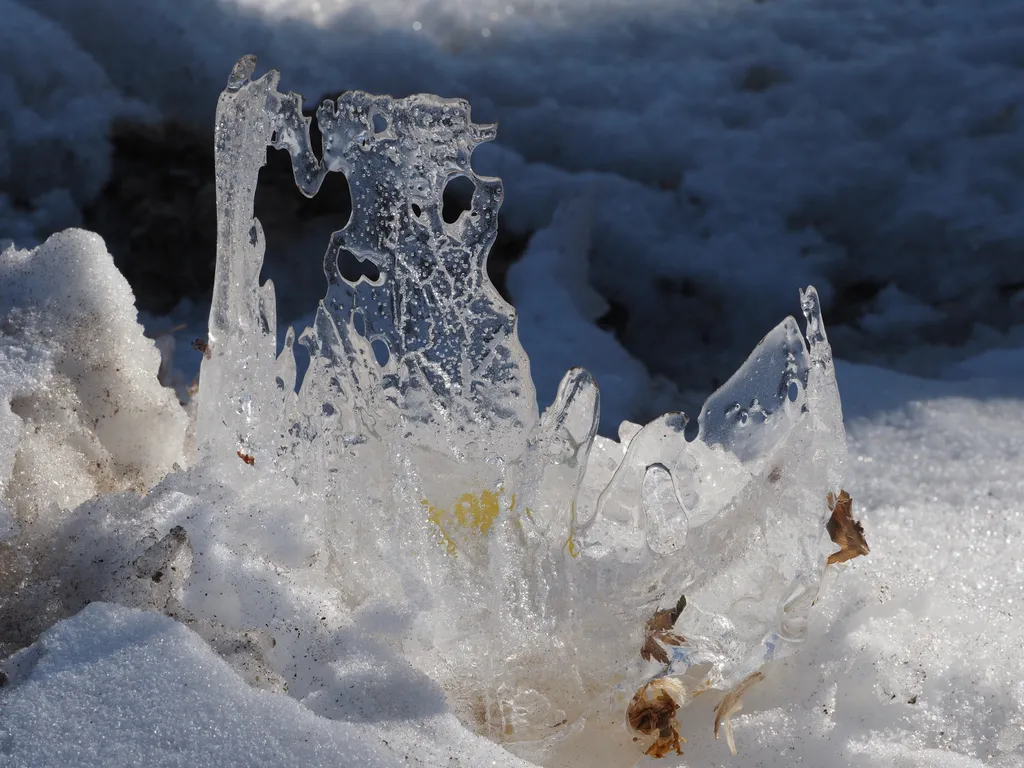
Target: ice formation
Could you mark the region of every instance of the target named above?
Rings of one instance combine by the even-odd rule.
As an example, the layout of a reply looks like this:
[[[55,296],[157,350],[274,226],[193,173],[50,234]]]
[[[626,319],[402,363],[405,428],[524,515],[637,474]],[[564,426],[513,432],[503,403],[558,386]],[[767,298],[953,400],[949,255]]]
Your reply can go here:
[[[840,492],[846,446],[838,392],[816,291],[801,294],[807,339],[789,317],[765,337],[739,371],[705,403],[695,440],[685,439],[686,416],[670,413],[642,427],[624,422],[618,442],[596,437],[600,399],[594,378],[580,368],[568,371],[550,408],[538,416],[527,357],[517,339],[515,313],[488,283],[484,267],[502,195],[500,180],[478,176],[469,165],[474,147],[494,136],[494,128],[473,124],[467,103],[424,95],[395,99],[352,91],[321,105],[316,116],[324,140],[316,152],[298,95],[278,93],[276,71],[252,80],[254,58],[238,62],[217,109],[216,150],[219,221],[217,279],[199,395],[199,465],[258,529],[302,524],[302,546],[249,556],[269,558],[299,587],[314,573],[335,581],[332,591],[348,615],[361,615],[398,600],[407,610],[378,628],[417,668],[438,682],[461,720],[530,760],[549,765],[632,764],[647,746],[627,726],[626,709],[645,684],[661,679],[681,705],[704,689],[734,690],[769,661],[798,647],[829,555],[827,496]],[[278,354],[273,285],[258,282],[266,244],[252,202],[267,147],[289,151],[297,185],[313,196],[328,172],[343,172],[352,191],[352,218],[333,235],[323,258],[328,288],[312,326],[298,340],[309,348],[311,365],[298,382],[291,329]],[[459,175],[473,182],[472,207],[452,223],[442,217],[442,190]],[[685,602],[685,607],[653,642],[662,651],[640,655],[652,616]],[[315,680],[307,680],[306,702],[320,707]],[[363,265],[360,278],[341,274],[354,259]],[[247,611],[242,599],[228,621],[240,622]]]

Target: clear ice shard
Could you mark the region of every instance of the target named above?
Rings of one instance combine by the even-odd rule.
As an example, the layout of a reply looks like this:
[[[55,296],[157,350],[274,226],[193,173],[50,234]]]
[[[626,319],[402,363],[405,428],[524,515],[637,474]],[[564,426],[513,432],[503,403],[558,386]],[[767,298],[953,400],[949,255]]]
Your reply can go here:
[[[668,680],[682,704],[703,688],[732,689],[769,660],[793,652],[802,640],[828,555],[826,497],[840,489],[846,455],[841,406],[817,295],[811,287],[800,295],[807,335],[791,317],[769,332],[736,374],[706,401],[695,440],[685,438],[686,415],[671,412],[642,427],[623,425],[622,444],[596,437],[600,396],[593,378],[580,368],[568,371],[550,408],[538,415],[527,357],[517,339],[515,313],[488,282],[485,266],[502,196],[501,180],[477,176],[471,166],[472,152],[496,130],[472,123],[466,102],[421,95],[398,99],[353,91],[323,103],[315,114],[323,141],[315,152],[299,95],[278,93],[276,71],[253,80],[254,58],[238,63],[217,108],[216,146],[219,236],[216,286],[210,320],[211,356],[202,363],[198,443],[206,465],[250,498],[268,487],[289,488],[296,497],[296,518],[314,534],[352,610],[381,598],[404,601],[416,619],[396,630],[395,646],[443,687],[460,719],[523,756],[545,765],[630,764],[642,754],[624,714],[635,692],[652,680]],[[352,192],[352,216],[329,240],[323,258],[327,287],[312,324],[297,337],[310,351],[310,366],[296,387],[295,334],[289,329],[277,354],[274,288],[258,281],[266,243],[252,203],[268,147],[289,152],[297,186],[312,197],[328,173],[344,173]],[[460,175],[473,184],[471,208],[450,224],[442,215],[444,188]],[[371,263],[379,277],[350,280],[338,269],[341,256]],[[660,643],[661,666],[640,657],[646,642]]]

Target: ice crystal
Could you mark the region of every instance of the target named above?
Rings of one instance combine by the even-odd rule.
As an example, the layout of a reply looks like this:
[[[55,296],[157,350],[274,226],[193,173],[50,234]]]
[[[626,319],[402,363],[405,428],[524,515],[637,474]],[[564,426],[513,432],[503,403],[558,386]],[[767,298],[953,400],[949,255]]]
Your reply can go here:
[[[696,440],[685,439],[686,415],[668,414],[645,426],[623,424],[621,444],[596,436],[600,399],[594,379],[580,368],[568,371],[551,406],[539,416],[526,355],[517,340],[515,314],[486,279],[485,260],[496,231],[501,182],[476,175],[470,163],[475,146],[494,137],[494,127],[475,125],[466,102],[421,95],[398,99],[352,91],[319,106],[316,117],[323,139],[316,153],[299,95],[278,93],[276,71],[253,80],[254,58],[237,64],[218,107],[216,149],[219,224],[217,278],[199,396],[199,445],[205,462],[239,490],[269,484],[292,486],[302,502],[295,514],[321,539],[350,609],[385,595],[401,594],[416,618],[394,631],[405,656],[440,683],[461,719],[527,758],[549,765],[629,764],[643,754],[630,723],[672,753],[681,743],[671,722],[676,709],[704,688],[735,689],[771,659],[791,652],[802,639],[828,555],[829,494],[839,495],[845,452],[842,419],[830,351],[813,287],[800,296],[808,334],[789,317],[765,337],[745,364],[702,408]],[[297,186],[312,197],[328,173],[344,173],[352,192],[352,216],[328,242],[323,264],[328,286],[313,323],[298,338],[310,351],[310,367],[297,383],[293,332],[289,329],[278,354],[273,285],[258,283],[266,243],[252,209],[258,174],[269,147],[289,152]],[[473,183],[471,208],[450,224],[441,214],[444,188],[460,175]],[[665,713],[634,713],[631,704],[642,691],[671,691]],[[355,281],[342,275],[338,259],[353,257],[373,267]]]

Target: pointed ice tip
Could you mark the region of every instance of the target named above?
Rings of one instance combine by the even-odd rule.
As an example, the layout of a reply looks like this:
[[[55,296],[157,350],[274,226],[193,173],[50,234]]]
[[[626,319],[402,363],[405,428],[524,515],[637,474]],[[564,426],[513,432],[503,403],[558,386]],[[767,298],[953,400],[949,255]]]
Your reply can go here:
[[[257,58],[254,54],[248,54],[241,57],[234,66],[229,76],[226,88],[229,91],[236,92],[249,81],[255,70]]]
[[[813,286],[809,286],[801,292],[801,307],[806,319],[806,336],[809,352],[816,365],[832,366],[832,352],[828,340],[822,315],[819,295]]]
[[[575,441],[580,444],[592,440],[598,426],[600,410],[600,393],[596,382],[587,369],[575,367],[567,372],[561,381],[553,403],[545,411],[543,419],[550,424],[560,424],[568,428]]]
[[[817,289],[812,285],[800,290],[800,296],[801,306],[805,315],[812,311],[812,306],[817,308],[820,304]]]
[[[801,290],[800,295],[801,308],[807,322],[806,335],[809,342],[813,343],[827,341],[821,311],[820,298],[814,286],[808,286],[805,290]]]

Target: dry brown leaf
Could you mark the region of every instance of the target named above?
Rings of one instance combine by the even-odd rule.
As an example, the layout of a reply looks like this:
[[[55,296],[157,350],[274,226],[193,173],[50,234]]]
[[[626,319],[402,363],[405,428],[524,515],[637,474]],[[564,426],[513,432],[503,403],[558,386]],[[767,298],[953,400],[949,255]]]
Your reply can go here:
[[[664,664],[668,664],[670,660],[668,654],[660,644],[676,646],[681,645],[685,642],[685,638],[672,632],[674,625],[686,604],[686,597],[682,594],[674,608],[656,612],[646,623],[645,627],[646,635],[640,654],[644,660],[650,661],[652,658]]]
[[[665,650],[657,641],[653,635],[647,637],[640,651],[641,656],[646,662],[654,659],[663,664],[669,664],[670,658]]]
[[[644,753],[650,757],[663,758],[673,751],[679,755],[683,754],[681,744],[686,742],[678,733],[678,724],[675,718],[683,693],[682,685],[676,680],[671,678],[657,678],[642,686],[635,694],[627,710],[627,722],[632,729],[647,736],[655,736],[655,740]]]
[[[250,466],[254,466],[255,462],[254,457],[239,450],[236,452],[239,458],[245,463]]]
[[[845,562],[859,556],[868,554],[870,550],[866,541],[862,525],[852,517],[852,500],[850,496],[845,490],[840,490],[838,500],[830,493],[827,498],[829,509],[833,512],[827,524],[827,530],[833,543],[839,546],[840,550],[829,556],[827,561],[829,565]]]

